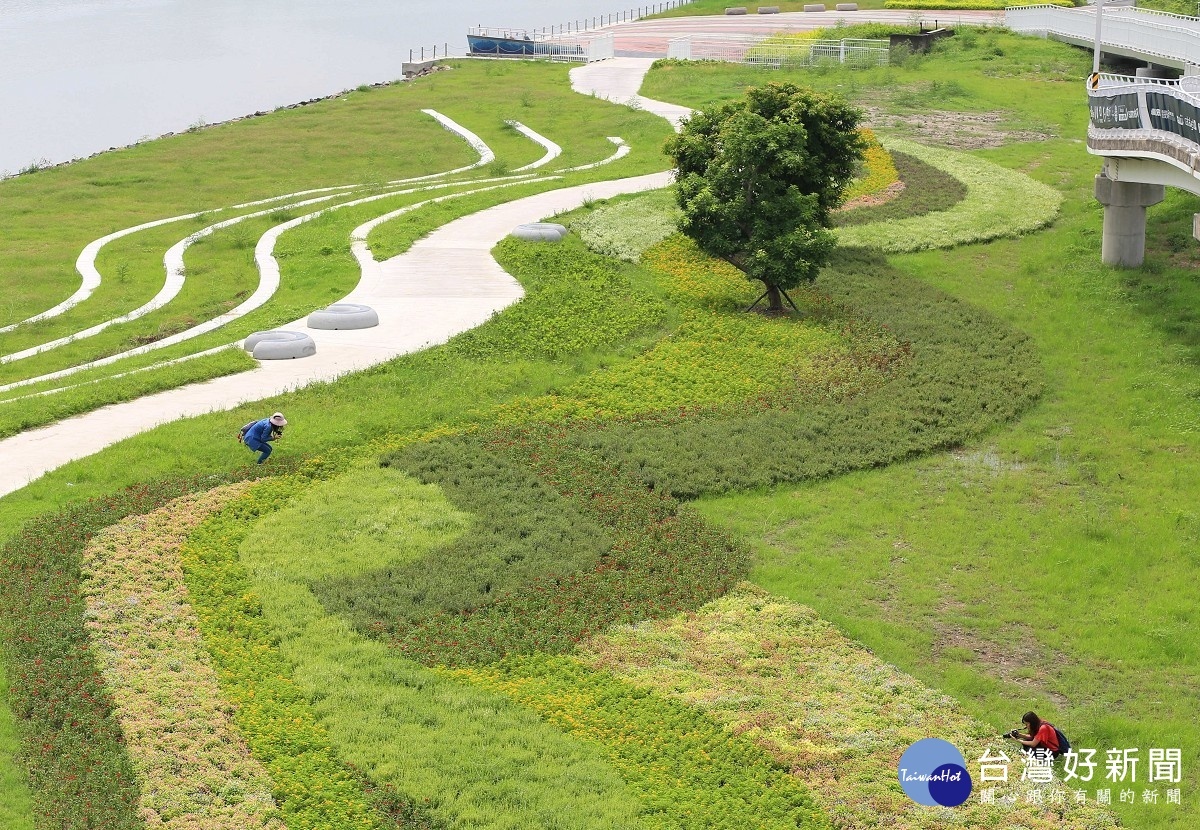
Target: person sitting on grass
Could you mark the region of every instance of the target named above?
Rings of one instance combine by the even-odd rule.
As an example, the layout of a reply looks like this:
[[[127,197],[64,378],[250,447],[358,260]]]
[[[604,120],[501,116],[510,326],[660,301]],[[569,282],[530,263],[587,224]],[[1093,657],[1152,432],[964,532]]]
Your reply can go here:
[[[261,453],[256,464],[263,464],[270,456],[273,449],[270,442],[281,438],[287,422],[282,413],[276,412],[268,418],[262,419],[253,424],[243,435],[243,442],[249,449]]]
[[[1010,730],[1006,737],[1016,740],[1027,748],[1035,752],[1041,749],[1055,757],[1061,754],[1062,750],[1056,729],[1051,723],[1042,720],[1035,712],[1029,711],[1022,717],[1022,721],[1027,730],[1024,734],[1017,729]]]

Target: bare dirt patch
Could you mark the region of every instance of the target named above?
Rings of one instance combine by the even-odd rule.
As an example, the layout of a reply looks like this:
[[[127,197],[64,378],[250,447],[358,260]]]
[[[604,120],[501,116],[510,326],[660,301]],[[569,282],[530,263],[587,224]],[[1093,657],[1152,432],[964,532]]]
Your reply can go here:
[[[1011,682],[1051,697],[1060,707],[1070,703],[1066,696],[1052,688],[1054,667],[1063,663],[1063,656],[1040,645],[1034,631],[1018,627],[1008,629],[1006,641],[1002,644],[986,639],[967,629],[940,621],[934,627],[935,638],[931,656],[936,660],[956,659],[954,655],[945,654],[951,649],[970,651],[973,655],[973,661],[980,670],[1000,680]],[[1028,676],[1032,669],[1033,677]]]
[[[866,107],[866,125],[874,129],[887,129],[909,135],[926,144],[961,150],[991,148],[1013,143],[1049,140],[1054,135],[1032,130],[1017,130],[1005,129],[1006,115],[1003,111],[975,112],[960,112],[929,109],[901,114],[887,112],[878,107]]]
[[[843,211],[859,208],[878,206],[889,202],[897,198],[904,190],[906,186],[903,181],[897,181],[876,192],[863,195],[847,201],[834,212]]]

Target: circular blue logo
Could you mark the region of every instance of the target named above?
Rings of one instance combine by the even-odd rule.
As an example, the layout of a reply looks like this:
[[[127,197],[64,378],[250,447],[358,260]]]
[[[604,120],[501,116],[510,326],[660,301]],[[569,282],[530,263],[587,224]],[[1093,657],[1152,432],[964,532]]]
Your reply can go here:
[[[963,804],[969,797],[972,789],[972,780],[966,768],[966,761],[960,751],[949,742],[935,738],[926,738],[913,743],[901,757],[898,768],[898,777],[904,791],[915,802],[923,805],[953,807]]]

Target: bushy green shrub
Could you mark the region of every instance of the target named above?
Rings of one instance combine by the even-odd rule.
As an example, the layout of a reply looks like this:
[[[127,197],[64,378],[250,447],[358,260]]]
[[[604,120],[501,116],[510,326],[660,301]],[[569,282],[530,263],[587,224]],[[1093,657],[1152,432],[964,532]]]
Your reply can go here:
[[[674,190],[669,188],[633,199],[602,206],[580,216],[571,222],[570,228],[577,233],[588,248],[596,253],[630,262],[637,262],[644,251],[677,231],[679,211],[674,199]]]

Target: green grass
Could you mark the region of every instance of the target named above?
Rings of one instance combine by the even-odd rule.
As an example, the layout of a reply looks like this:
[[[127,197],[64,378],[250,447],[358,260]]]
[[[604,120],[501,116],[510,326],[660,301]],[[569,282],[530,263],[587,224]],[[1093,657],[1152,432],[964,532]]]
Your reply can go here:
[[[343,620],[327,613],[307,586],[335,574],[352,576],[394,565],[426,560],[433,548],[462,533],[472,518],[454,509],[436,487],[421,484],[397,471],[373,465],[318,485],[252,526],[238,553],[262,602],[263,613],[276,634],[280,656],[289,663],[299,688],[308,695],[340,756],[370,773],[373,779],[427,805],[432,818],[447,825],[491,828],[637,826],[638,801],[595,749],[566,736],[495,693],[469,688],[428,671],[382,643],[356,634]],[[288,494],[276,486],[275,499]]]
[[[751,577],[767,589],[807,604],[885,659],[955,696],[974,715],[1000,729],[1031,707],[1061,724],[1078,747],[1176,747],[1189,759],[1199,754],[1190,693],[1200,680],[1200,664],[1193,636],[1196,583],[1197,422],[1194,245],[1187,237],[1194,198],[1177,196],[1151,212],[1149,257],[1141,270],[1117,271],[1099,265],[1100,212],[1090,196],[1095,163],[1073,139],[1009,145],[978,154],[1052,185],[1068,197],[1053,227],[1028,239],[892,258],[892,266],[1001,317],[1030,335],[1047,380],[1041,402],[1023,418],[953,452],[792,488],[702,501],[703,514],[753,543],[759,562]],[[1017,123],[1053,125],[1055,134],[1078,135],[1085,113],[1074,84],[1004,77],[1024,71],[989,72],[1019,54],[1031,56],[1030,66],[1061,67],[1061,48],[985,32],[968,48],[952,43],[931,57],[890,73],[901,90],[957,79],[972,95],[940,105],[1005,112]],[[743,80],[740,71],[706,67],[686,83],[685,104],[728,97]],[[1138,827],[1190,827],[1196,820],[1185,794],[1183,807],[1119,806],[1124,821]],[[871,87],[829,74],[815,80],[865,100]],[[668,67],[651,74],[653,94],[671,101]],[[1197,772],[1184,763],[1183,793],[1195,790]],[[986,60],[988,38],[1004,53]]]
[[[162,254],[171,244],[208,224],[267,207],[218,212],[212,208],[318,186],[359,182],[369,189],[304,208],[284,209],[218,231],[189,248],[186,258],[187,280],[178,297],[165,308],[79,341],[0,367],[0,383],[38,376],[151,342],[229,310],[258,284],[251,251],[260,233],[278,222],[359,196],[390,180],[469,164],[473,151],[418,110],[433,106],[481,135],[498,154],[497,168],[513,169],[541,157],[542,149],[506,125],[510,117],[560,141],[565,152],[541,173],[606,158],[614,148],[605,135],[622,135],[635,149],[630,156],[609,166],[569,175],[572,184],[664,168],[659,146],[668,131],[658,118],[570,93],[562,66],[463,63],[435,78],[345,95],[338,99],[237,124],[210,128],[0,183],[0,287],[16,298],[0,323],[15,321],[57,303],[78,285],[73,259],[87,242],[122,227],[203,209],[202,215],[133,234],[106,245],[97,263],[105,278],[91,299],[62,315],[0,335],[0,352],[9,353],[72,333],[139,306],[157,292],[163,280]],[[358,281],[358,269],[350,255],[348,233],[355,225],[388,209],[454,192],[454,187],[396,196],[370,205],[336,211],[284,235],[276,249],[283,277],[280,291],[267,306],[222,329],[162,353],[164,359],[227,343],[253,331],[286,323],[345,295]],[[560,181],[453,200],[378,228],[372,240],[382,258],[404,250],[414,238],[451,218],[516,196],[563,185]],[[128,394],[101,382],[66,408],[74,411],[124,399]],[[512,72],[522,72],[523,85],[537,95],[518,102],[507,91]],[[93,372],[103,377],[123,371],[125,360]],[[72,215],[81,198],[88,198],[88,215]],[[116,173],[128,164],[140,170],[137,177]],[[176,375],[159,373],[160,387]]]

